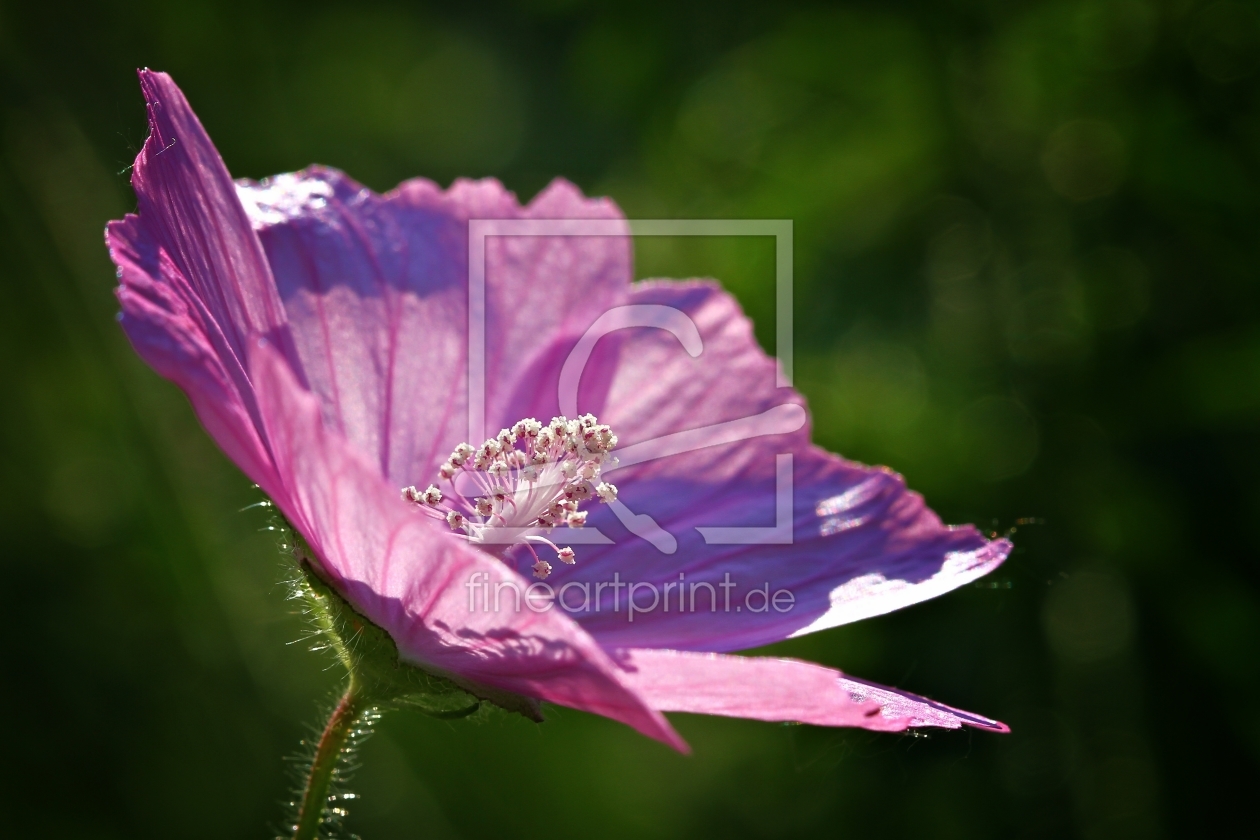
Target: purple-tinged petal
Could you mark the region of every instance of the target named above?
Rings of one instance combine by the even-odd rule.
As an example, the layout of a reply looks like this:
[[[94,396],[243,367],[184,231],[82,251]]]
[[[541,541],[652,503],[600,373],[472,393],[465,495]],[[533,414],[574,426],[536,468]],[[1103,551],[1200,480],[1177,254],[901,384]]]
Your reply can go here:
[[[107,225],[106,241],[120,274],[121,323],[137,350],[158,372],[178,383],[188,395],[207,430],[242,469],[270,493],[277,486],[243,359],[246,342],[251,335],[264,334],[281,346],[287,346],[287,327],[268,265],[220,157],[181,92],[166,74],[141,71],[139,77],[148,108],[150,133],[134,165],[132,176],[140,213]]]
[[[659,711],[687,712],[774,721],[790,721],[826,726],[850,726],[885,731],[927,726],[957,728],[964,724],[997,731],[1009,731],[1002,723],[940,705],[928,699],[848,678],[834,670],[798,660],[763,657],[747,657],[653,649],[612,650],[612,655],[627,672],[626,680]]]
[[[287,310],[307,380],[319,398],[326,422],[377,461],[382,472],[399,484],[427,482],[454,446],[468,437],[469,219],[621,219],[610,201],[585,199],[571,184],[557,180],[524,209],[497,181],[458,181],[445,193],[426,180],[410,181],[380,196],[333,170],[315,167],[304,172],[237,186],[265,249]],[[568,348],[557,351],[557,341],[571,346],[599,315],[625,297],[630,279],[629,241],[616,237],[542,236],[492,237],[486,239],[485,304],[486,435],[529,415],[548,418],[558,411],[555,380]],[[592,366],[592,382],[610,371],[616,345],[604,346]],[[549,380],[548,389],[533,386]]]
[[[905,719],[910,727],[933,726],[947,728],[959,728],[964,725],[1001,733],[1010,733],[1010,728],[1002,722],[948,706],[922,696],[847,676],[843,676],[841,683],[855,702],[878,702],[886,717]]]
[[[283,490],[265,444],[251,415],[254,404],[252,391],[242,394],[238,379],[229,375],[219,351],[224,342],[217,325],[168,254],[153,242],[137,217],[131,216],[124,220],[111,222],[106,234],[112,257],[119,267],[120,284],[116,291],[121,307],[120,322],[137,352],[158,373],[174,382],[186,393],[203,425],[227,455],[254,481],[275,498]]]
[[[131,181],[137,195],[139,222],[178,269],[221,332],[228,351],[241,360],[247,340],[254,335],[267,335],[282,342],[286,319],[267,260],[242,207],[229,174],[213,144],[182,93],[167,74],[144,70],[138,73],[148,109],[150,133],[134,165]]]
[[[680,313],[694,325],[703,346],[694,358],[672,332],[654,327],[638,327],[620,331],[622,346],[615,377],[603,404],[590,406],[619,433],[618,456],[624,465],[617,472],[624,482],[652,476],[687,474],[701,468],[704,481],[715,483],[742,477],[749,463],[760,463],[760,450],[728,446],[700,448],[663,458],[640,461],[634,452],[670,435],[754,417],[779,406],[784,419],[769,425],[795,432],[792,441],[808,441],[803,397],[791,388],[777,388],[778,364],[756,344],[751,323],[734,299],[714,281],[653,281],[634,284],[627,304],[657,307]],[[753,437],[747,442],[758,443],[763,438]]]
[[[802,398],[793,389],[776,387],[776,365],[756,346],[749,323],[731,297],[710,283],[646,283],[635,288],[631,303],[668,306],[691,317],[701,336],[704,350],[694,359],[668,331],[640,328],[625,331],[619,365],[605,404],[590,407],[623,439],[616,452],[623,465],[606,474],[620,488],[620,501],[634,514],[648,516],[667,538],[654,543],[630,534],[605,507],[593,511],[587,523],[618,541],[613,546],[583,546],[577,568],[563,571],[558,584],[574,581],[592,586],[616,579],[639,584],[640,612],[631,617],[624,602],[631,590],[609,587],[575,618],[605,646],[727,651],[744,649],[886,612],[940,595],[992,571],[1010,551],[1007,541],[987,541],[973,527],[947,528],[892,471],[853,464],[811,445]],[[791,456],[791,544],[710,544],[700,529],[776,526],[778,489],[780,456]]]
[[[839,672],[803,661],[764,657],[749,657],[655,649],[619,649],[610,652],[627,673],[626,679],[653,707],[665,712],[684,712],[775,721],[809,723],[824,726],[850,726],[889,731],[903,730],[907,724],[900,719],[883,717],[878,702],[855,702],[842,685]]]
[[[530,608],[490,610],[476,587],[483,580],[492,593],[500,582],[524,593],[529,584],[497,560],[467,545],[403,502],[364,456],[337,434],[325,430],[316,398],[298,384],[281,355],[262,343],[250,352],[251,369],[277,466],[286,486],[276,503],[315,551],[322,573],[364,615],[391,635],[405,660],[463,682],[479,684],[600,714],[618,720],[683,752],[688,748],[666,720],[621,680],[621,671],[581,628],[558,611],[536,612]]]

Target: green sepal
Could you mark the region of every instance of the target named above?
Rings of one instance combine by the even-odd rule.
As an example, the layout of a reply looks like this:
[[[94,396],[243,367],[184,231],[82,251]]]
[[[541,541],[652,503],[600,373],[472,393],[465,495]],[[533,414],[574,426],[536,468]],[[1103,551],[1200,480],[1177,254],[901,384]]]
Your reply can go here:
[[[342,596],[320,578],[312,565],[310,548],[294,533],[294,554],[298,559],[299,577],[294,583],[317,629],[346,668],[361,697],[370,704],[384,707],[411,708],[443,720],[470,717],[479,713],[483,701],[538,722],[543,720],[540,701],[451,676],[440,675],[401,660],[397,646],[388,633],[355,610]]]

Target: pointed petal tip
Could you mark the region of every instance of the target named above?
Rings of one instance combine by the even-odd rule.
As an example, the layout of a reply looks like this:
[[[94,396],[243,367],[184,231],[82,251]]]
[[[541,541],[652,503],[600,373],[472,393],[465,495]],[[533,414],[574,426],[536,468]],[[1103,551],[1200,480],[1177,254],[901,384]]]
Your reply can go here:
[[[171,87],[177,89],[170,75],[164,72],[154,71],[146,67],[136,70],[143,97],[150,106],[156,105],[163,88]]]
[[[1000,733],[1010,732],[1006,724],[907,692],[848,677],[835,670],[799,660],[698,653],[658,649],[618,649],[612,655],[624,670],[626,681],[645,696],[655,709],[825,726],[845,726],[892,732],[921,727],[956,729],[967,726]]]
[[[900,723],[899,729],[930,727],[957,729],[965,726],[1001,734],[1010,733],[1008,725],[994,719],[943,704],[922,695],[852,677],[846,674],[841,679],[842,684],[853,700],[863,702],[876,702],[881,707],[885,718]]]
[[[685,756],[692,755],[693,750],[687,741],[679,734],[665,715],[657,710],[656,715],[660,720],[661,724],[656,731],[652,732],[636,727],[640,733],[646,735]]]

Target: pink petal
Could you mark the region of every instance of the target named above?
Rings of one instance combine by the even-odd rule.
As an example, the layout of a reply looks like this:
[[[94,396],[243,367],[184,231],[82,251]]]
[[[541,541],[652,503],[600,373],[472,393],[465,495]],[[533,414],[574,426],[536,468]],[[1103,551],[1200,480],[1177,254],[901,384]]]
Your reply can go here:
[[[898,731],[910,727],[932,726],[956,729],[964,724],[1005,732],[1009,730],[1001,723],[937,704],[927,699],[843,677],[838,671],[791,659],[736,656],[651,649],[613,650],[613,655],[627,672],[626,680],[657,709],[669,712],[687,712],[774,721],[791,721],[826,726],[852,726],[884,731]]]
[[[183,94],[167,74],[143,70],[139,75],[149,114],[150,133],[134,165],[131,178],[138,202],[139,223],[162,249],[222,332],[227,350],[240,361],[247,339],[254,334],[268,335],[283,344],[286,320],[266,258],[235,192],[234,185],[218,153]]]
[[[269,257],[293,329],[302,366],[329,424],[379,463],[380,470],[400,485],[428,482],[454,446],[468,437],[468,385],[469,219],[620,219],[610,201],[585,199],[571,184],[557,180],[525,209],[496,181],[458,181],[446,193],[425,180],[410,181],[382,197],[333,170],[315,167],[295,175],[282,175],[259,184],[241,183],[238,189]],[[555,386],[539,388],[536,383],[554,380],[568,348],[557,358],[557,341],[571,346],[600,314],[626,296],[630,278],[629,243],[615,237],[490,237],[486,241],[486,423],[486,436],[529,415],[548,419],[558,411]],[[602,347],[598,358],[615,359],[615,346]]]
[[[790,388],[776,388],[776,364],[756,346],[749,323],[731,297],[711,283],[649,283],[636,286],[630,302],[668,306],[689,316],[698,328],[704,351],[693,359],[670,332],[644,328],[624,331],[620,363],[604,406],[585,404],[612,425],[621,438],[616,454],[625,465],[606,475],[620,490],[620,500],[634,513],[648,516],[677,544],[672,554],[631,533],[605,508],[596,508],[587,523],[617,541],[613,546],[582,546],[577,567],[561,571],[560,584],[620,581],[638,583],[641,606],[651,606],[654,587],[662,602],[630,619],[623,592],[607,586],[598,607],[573,614],[605,646],[725,651],[740,650],[880,614],[935,597],[988,573],[1003,561],[1011,546],[1005,540],[988,541],[972,527],[947,528],[892,471],[854,464],[812,445],[802,397]],[[792,544],[751,545],[707,544],[698,527],[774,526],[776,519],[776,455],[792,455]],[[769,433],[641,461],[674,435],[770,415]],[[790,609],[774,609],[752,589],[791,593]],[[724,438],[720,431],[699,434],[693,445]],[[728,573],[735,587],[720,588]],[[716,611],[707,586],[715,587]],[[568,603],[582,605],[576,591]],[[667,603],[664,586],[672,585]]]
[[[187,394],[201,422],[226,454],[252,479],[272,495],[281,491],[280,482],[274,471],[270,455],[250,412],[255,406],[252,391],[240,392],[239,379],[229,376],[216,345],[222,346],[223,338],[182,275],[162,251],[158,259],[152,259],[158,251],[134,216],[109,224],[107,238],[122,281],[116,292],[122,308],[120,320],[136,351],[156,372],[176,383]]]
[[[390,633],[405,660],[442,674],[610,717],[685,752],[686,746],[666,720],[620,679],[621,672],[585,632],[558,611],[538,612],[528,609],[477,610],[485,601],[471,601],[470,580],[509,584],[524,592],[530,584],[494,558],[468,546],[398,499],[398,493],[354,447],[324,427],[316,398],[297,383],[282,357],[265,343],[250,352],[251,368],[277,467],[286,485],[276,504],[306,538],[329,581],[369,619]]]
[[[1001,733],[1010,733],[1010,728],[1002,722],[948,706],[919,695],[846,676],[840,680],[854,702],[874,702],[879,704],[885,717],[899,717],[905,719],[911,727],[934,726],[948,728],[957,728],[964,725]]]
[[[137,158],[132,175],[141,213],[108,224],[105,240],[119,269],[121,323],[139,354],[162,375],[176,382],[188,395],[201,421],[220,446],[250,477],[270,493],[279,489],[260,429],[260,419],[243,363],[244,340],[252,334],[268,334],[283,347],[287,341],[284,317],[265,258],[237,200],[227,170],[180,91],[166,74],[141,71],[140,79],[149,110],[151,133]]]

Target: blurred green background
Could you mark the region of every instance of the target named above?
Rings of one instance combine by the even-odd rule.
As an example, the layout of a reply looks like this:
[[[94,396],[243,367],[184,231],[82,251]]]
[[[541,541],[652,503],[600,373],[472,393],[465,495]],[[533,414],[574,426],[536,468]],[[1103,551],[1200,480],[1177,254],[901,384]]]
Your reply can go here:
[[[1260,757],[1260,438],[1260,287],[1257,283],[1260,159],[1260,6],[1233,2],[1097,2],[639,3],[621,6],[567,0],[417,5],[366,2],[80,3],[46,0],[0,5],[0,248],[0,394],[4,759],[0,763],[0,807],[8,836],[61,838],[269,837],[292,779],[286,762],[327,704],[341,675],[300,641],[305,628],[284,598],[282,563],[249,484],[205,437],[180,393],[141,365],[116,326],[102,225],[134,206],[125,171],[147,132],[134,67],[165,69],[181,84],[235,175],[257,177],[322,161],[381,191],[408,177],[498,176],[525,201],[556,175],[613,198],[633,217],[789,218],[795,220],[797,377],[814,410],[817,440],[850,458],[893,465],[948,520],[1017,531],[1017,553],[991,578],[925,605],[775,647],[1006,720],[1013,734],[935,733],[927,738],[675,716],[696,754],[686,759],[611,722],[559,708],[542,727],[501,714],[480,725],[392,715],[365,748],[348,826],[368,839],[426,837],[1174,837],[1232,833],[1252,823]],[[768,239],[639,240],[637,276],[715,275],[738,295],[773,348],[773,253]]]

